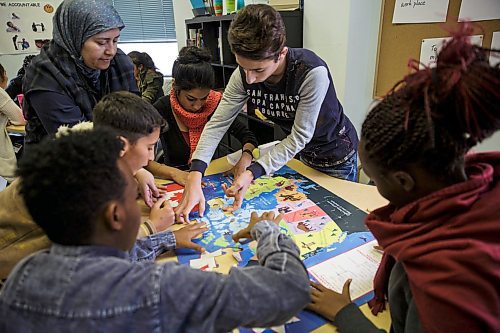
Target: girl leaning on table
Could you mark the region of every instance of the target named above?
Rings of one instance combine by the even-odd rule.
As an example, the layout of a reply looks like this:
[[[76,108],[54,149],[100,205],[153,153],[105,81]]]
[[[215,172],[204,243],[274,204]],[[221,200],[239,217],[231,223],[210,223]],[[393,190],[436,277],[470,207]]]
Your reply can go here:
[[[7,87],[8,78],[7,74],[3,66],[0,63],[0,144],[0,177],[4,178],[9,182],[13,182],[16,165],[16,157],[12,143],[6,129],[8,122],[9,122],[15,125],[25,125],[26,121],[23,116],[21,109],[14,103],[8,94],[3,90]]]
[[[366,224],[384,249],[384,255],[374,281],[375,298],[369,303],[374,315],[383,310],[387,299],[391,314],[392,332],[500,332],[500,205],[500,150],[483,153],[468,153],[471,148],[500,129],[500,68],[489,64],[488,51],[470,43],[471,25],[465,24],[441,50],[435,68],[425,68],[404,78],[396,88],[369,112],[363,124],[359,152],[364,170],[375,183],[380,194],[390,201],[389,205],[373,211],[366,219]],[[348,279],[341,294],[313,283],[309,308],[333,321],[341,332],[363,332],[378,331],[374,325],[366,319],[350,299]]]

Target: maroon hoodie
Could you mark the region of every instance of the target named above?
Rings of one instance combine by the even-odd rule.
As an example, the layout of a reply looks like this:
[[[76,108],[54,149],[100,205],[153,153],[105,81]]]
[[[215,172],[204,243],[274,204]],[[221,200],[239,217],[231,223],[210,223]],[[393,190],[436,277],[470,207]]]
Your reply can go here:
[[[422,326],[426,332],[500,332],[500,151],[469,155],[466,160],[467,181],[449,186],[398,209],[391,205],[380,208],[371,213],[366,220],[367,225],[385,251],[383,259],[374,280],[375,297],[370,303],[374,315],[383,308],[390,272],[395,260],[401,262],[406,272]]]

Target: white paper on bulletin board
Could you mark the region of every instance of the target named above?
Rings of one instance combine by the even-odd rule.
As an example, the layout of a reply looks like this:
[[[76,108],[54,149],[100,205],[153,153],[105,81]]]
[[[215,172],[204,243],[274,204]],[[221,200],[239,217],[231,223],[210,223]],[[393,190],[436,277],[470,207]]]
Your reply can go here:
[[[424,39],[422,40],[420,56],[420,68],[423,68],[423,65],[426,65],[430,67],[435,67],[437,59],[438,54],[442,48],[445,41],[449,40],[452,37],[444,37],[442,38],[436,38]],[[471,42],[476,45],[482,46],[483,40],[483,35],[475,35],[471,37]]]
[[[459,21],[467,21],[465,20],[474,21],[489,20],[500,19],[500,0],[462,0],[459,15]]]
[[[448,9],[449,0],[396,0],[392,24],[401,23],[419,23],[442,22],[446,22],[446,17]]]
[[[27,1],[23,2],[17,1],[0,1],[0,54],[19,54],[36,52],[44,43],[52,38],[52,18],[56,9],[51,1]]]
[[[493,35],[491,45],[491,49],[499,50],[500,51],[500,31],[495,31],[497,32],[493,32]],[[491,66],[495,66],[496,64],[500,63],[500,52],[495,52],[491,52],[489,59]]]

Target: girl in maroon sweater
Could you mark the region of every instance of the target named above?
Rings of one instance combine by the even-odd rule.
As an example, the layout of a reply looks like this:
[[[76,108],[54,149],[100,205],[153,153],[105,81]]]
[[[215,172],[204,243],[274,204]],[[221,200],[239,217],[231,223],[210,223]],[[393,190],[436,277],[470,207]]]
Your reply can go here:
[[[500,128],[500,68],[490,66],[487,51],[469,43],[471,25],[465,24],[442,49],[435,68],[426,68],[408,76],[369,113],[363,125],[359,153],[363,168],[375,183],[381,195],[390,201],[390,205],[378,209],[368,215],[366,223],[384,250],[384,257],[374,280],[375,297],[369,304],[374,314],[384,309],[388,299],[392,321],[391,332],[500,332],[500,151],[466,155],[470,149]],[[341,331],[367,332],[377,330],[350,301],[348,280],[341,295],[316,284],[312,285],[311,293],[312,301],[309,308],[334,321]]]

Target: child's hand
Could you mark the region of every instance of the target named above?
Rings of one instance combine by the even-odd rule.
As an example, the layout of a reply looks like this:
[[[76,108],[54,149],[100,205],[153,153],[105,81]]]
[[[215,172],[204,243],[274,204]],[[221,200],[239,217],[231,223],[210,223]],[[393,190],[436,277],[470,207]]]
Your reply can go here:
[[[173,210],[168,201],[165,197],[160,197],[156,202],[151,209],[149,220],[153,223],[155,227],[158,232],[163,231],[170,227],[170,226],[174,224],[175,220],[175,215]]]
[[[250,155],[246,153],[242,153],[241,157],[235,166],[231,169],[231,173],[233,174],[234,178],[235,179],[236,179],[244,172],[245,172],[247,167],[252,163],[253,157]]]
[[[250,171],[246,170],[238,177],[234,181],[230,187],[228,188],[226,184],[221,184],[226,196],[235,198],[232,206],[224,207],[223,206],[223,210],[229,212],[233,212],[240,208],[242,204],[245,195],[248,188],[251,184],[253,180],[253,175]]]
[[[307,309],[311,310],[321,315],[332,322],[340,310],[352,302],[349,289],[352,280],[348,279],[344,284],[342,294],[340,294],[321,285],[311,281],[311,303],[308,304]]]
[[[176,240],[176,248],[184,248],[193,249],[200,252],[205,252],[205,249],[200,245],[193,242],[192,243],[192,239],[197,237],[204,232],[208,230],[205,223],[193,223],[173,232],[175,236]]]
[[[160,193],[154,181],[154,177],[151,173],[144,169],[140,169],[135,175],[139,187],[139,191],[145,203],[149,207],[153,207],[154,199],[160,196]]]
[[[284,215],[280,214],[275,218],[274,212],[271,211],[263,213],[260,217],[255,211],[251,213],[250,223],[246,228],[241,230],[232,236],[233,241],[236,242],[243,238],[252,239],[251,233],[250,232],[253,227],[258,223],[262,221],[271,221],[278,225],[282,219]]]
[[[201,180],[202,176],[200,172],[196,171],[189,172],[187,183],[186,183],[181,201],[176,208],[175,212],[176,216],[176,220],[180,223],[189,223],[189,214],[194,207],[199,203],[199,216],[202,217],[204,213],[205,207],[205,198],[201,186]]]

